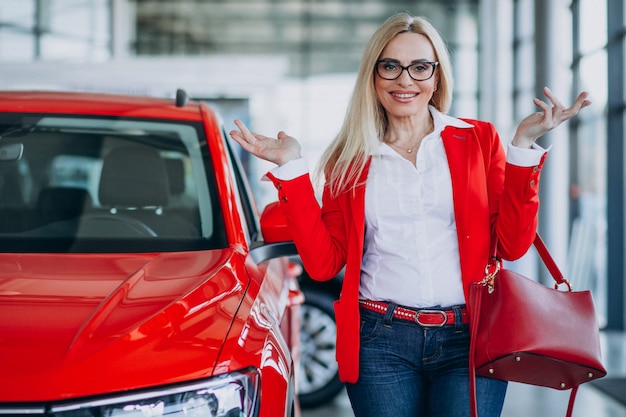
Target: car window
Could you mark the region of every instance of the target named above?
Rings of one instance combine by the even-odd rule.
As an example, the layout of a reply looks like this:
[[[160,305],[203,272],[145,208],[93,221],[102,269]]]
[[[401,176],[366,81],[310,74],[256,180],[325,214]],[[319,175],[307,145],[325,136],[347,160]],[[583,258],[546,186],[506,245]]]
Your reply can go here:
[[[211,163],[201,125],[192,123],[123,118],[103,118],[60,115],[49,116],[2,114],[0,120],[0,248],[4,251],[54,251],[121,252],[190,250],[225,247],[225,235]]]
[[[256,241],[260,238],[260,227],[258,223],[258,218],[254,201],[253,193],[252,193],[240,159],[234,151],[232,146],[227,141],[228,153],[232,162],[234,179],[239,197],[242,205],[241,210],[244,215],[246,223],[246,228],[248,233],[249,243]]]

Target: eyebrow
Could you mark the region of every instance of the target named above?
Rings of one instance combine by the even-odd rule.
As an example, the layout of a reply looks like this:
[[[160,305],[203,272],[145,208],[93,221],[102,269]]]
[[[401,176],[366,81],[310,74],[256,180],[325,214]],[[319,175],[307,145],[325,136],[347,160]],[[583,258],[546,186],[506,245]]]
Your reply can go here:
[[[418,59],[411,61],[409,65],[417,64],[420,63],[433,62],[433,61],[423,58],[422,59]],[[378,61],[383,61],[401,64],[400,60],[391,58],[383,58]]]

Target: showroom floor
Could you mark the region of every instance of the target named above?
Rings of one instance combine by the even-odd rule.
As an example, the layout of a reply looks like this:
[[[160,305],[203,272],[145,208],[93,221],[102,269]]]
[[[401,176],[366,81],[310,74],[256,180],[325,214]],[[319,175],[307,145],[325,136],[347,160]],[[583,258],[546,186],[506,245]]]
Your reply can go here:
[[[569,391],[563,391],[510,383],[502,417],[552,417],[565,416],[569,394]],[[588,384],[582,386],[579,390],[574,410],[573,417],[626,417],[626,406],[619,403]],[[603,359],[610,376],[626,376],[626,335],[619,333],[606,334],[602,333],[603,349]],[[302,417],[354,417],[347,396],[343,393],[328,405],[312,410],[306,410],[302,411]]]

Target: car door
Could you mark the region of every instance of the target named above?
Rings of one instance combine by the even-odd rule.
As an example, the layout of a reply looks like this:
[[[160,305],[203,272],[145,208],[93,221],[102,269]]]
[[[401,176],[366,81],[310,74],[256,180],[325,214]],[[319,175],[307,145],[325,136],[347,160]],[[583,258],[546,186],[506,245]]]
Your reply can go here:
[[[248,271],[251,276],[255,276],[260,284],[259,297],[263,297],[266,308],[270,310],[277,320],[280,336],[276,338],[275,343],[285,344],[285,348],[290,354],[288,368],[290,368],[288,378],[285,382],[290,396],[289,403],[295,402],[296,396],[295,384],[296,379],[295,374],[299,368],[300,332],[300,307],[304,300],[304,296],[299,286],[298,277],[302,272],[301,266],[297,263],[289,260],[288,256],[276,256],[279,254],[268,251],[266,256],[252,256],[255,262],[247,264]],[[232,161],[234,180],[245,225],[248,245],[253,251],[263,243],[258,213],[253,196],[240,161],[233,151],[232,147],[228,145],[228,154]],[[279,357],[271,360],[279,361]]]

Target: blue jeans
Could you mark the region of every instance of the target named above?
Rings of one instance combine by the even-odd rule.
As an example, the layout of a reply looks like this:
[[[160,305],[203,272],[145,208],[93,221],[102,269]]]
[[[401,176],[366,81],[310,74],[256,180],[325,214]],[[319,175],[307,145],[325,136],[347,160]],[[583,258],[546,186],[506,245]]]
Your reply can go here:
[[[355,384],[347,384],[347,391],[355,417],[466,417],[470,416],[468,363],[469,353],[469,327],[458,320],[452,325],[426,328],[409,321],[392,318],[393,304],[385,315],[361,309],[360,377]],[[501,413],[507,386],[506,382],[478,376],[476,387],[479,417],[498,417]],[[457,317],[461,318],[458,308]]]

